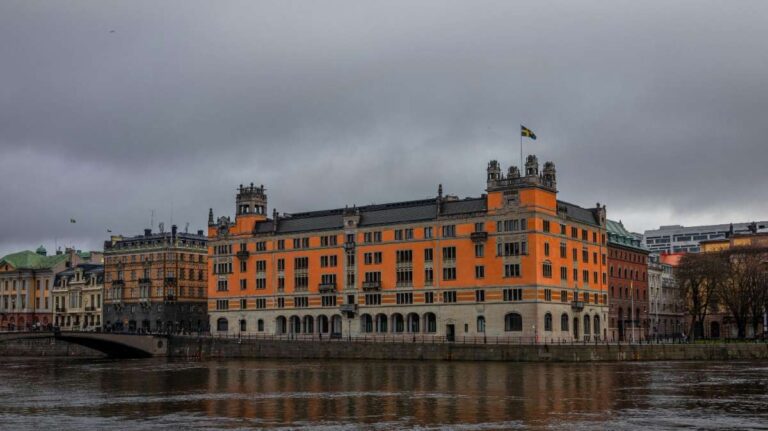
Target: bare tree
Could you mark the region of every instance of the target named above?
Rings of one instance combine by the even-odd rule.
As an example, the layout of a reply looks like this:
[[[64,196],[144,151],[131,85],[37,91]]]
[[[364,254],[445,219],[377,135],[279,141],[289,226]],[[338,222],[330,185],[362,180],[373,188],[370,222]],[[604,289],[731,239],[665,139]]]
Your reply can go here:
[[[676,276],[680,286],[681,294],[687,311],[691,318],[691,339],[703,335],[704,321],[711,307],[716,304],[717,289],[724,277],[724,269],[719,255],[707,253],[700,254],[687,254],[682,257],[679,265],[676,269]]]

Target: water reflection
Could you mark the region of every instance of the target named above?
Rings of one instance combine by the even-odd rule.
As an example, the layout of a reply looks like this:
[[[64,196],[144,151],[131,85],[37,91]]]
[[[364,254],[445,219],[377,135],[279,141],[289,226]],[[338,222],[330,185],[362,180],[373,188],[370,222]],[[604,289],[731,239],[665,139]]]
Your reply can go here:
[[[322,361],[248,361],[172,362],[153,360],[114,361],[8,360],[0,372],[0,423],[15,425],[13,429],[31,429],[45,426],[120,429],[178,429],[180,423],[191,429],[271,427],[428,428],[512,428],[569,429],[666,427],[735,429],[758,428],[768,423],[765,407],[768,403],[768,363],[673,363],[539,364],[431,362]]]

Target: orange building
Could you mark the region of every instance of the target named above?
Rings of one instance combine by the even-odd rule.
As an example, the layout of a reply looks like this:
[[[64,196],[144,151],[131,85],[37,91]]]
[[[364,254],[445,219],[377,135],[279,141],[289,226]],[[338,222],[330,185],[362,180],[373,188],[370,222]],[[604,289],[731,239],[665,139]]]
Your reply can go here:
[[[536,156],[528,156],[523,177],[515,166],[504,176],[497,161],[490,161],[487,170],[487,193],[478,198],[461,199],[441,193],[430,199],[284,215],[273,212],[271,219],[267,217],[267,197],[263,186],[239,186],[235,219],[209,216],[209,254],[208,307],[213,333],[284,334],[312,336],[354,336],[384,334],[391,336],[437,335],[447,337],[504,337],[550,341],[603,337],[607,315],[605,206],[588,209],[557,200],[555,165],[547,161],[540,175]]]

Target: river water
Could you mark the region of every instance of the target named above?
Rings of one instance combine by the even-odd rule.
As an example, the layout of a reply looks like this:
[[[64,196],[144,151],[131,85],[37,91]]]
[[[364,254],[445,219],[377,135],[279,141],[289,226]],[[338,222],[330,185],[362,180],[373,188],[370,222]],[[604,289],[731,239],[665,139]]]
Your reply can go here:
[[[631,429],[768,429],[768,362],[710,363],[585,363],[581,364],[539,363],[326,361],[290,361],[238,360],[216,361],[25,359],[4,358],[0,367],[0,429],[15,430],[141,430],[145,429],[178,430],[277,428],[290,429],[461,429],[468,430],[499,429],[614,430]]]

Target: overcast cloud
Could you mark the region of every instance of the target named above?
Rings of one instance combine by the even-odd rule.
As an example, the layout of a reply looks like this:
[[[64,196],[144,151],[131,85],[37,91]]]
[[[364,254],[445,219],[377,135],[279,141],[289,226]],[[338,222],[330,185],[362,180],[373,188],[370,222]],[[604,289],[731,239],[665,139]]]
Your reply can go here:
[[[560,199],[587,206],[605,202],[609,215],[637,232],[664,224],[722,223],[768,219],[768,1],[553,2],[411,1],[286,2],[96,1],[43,2],[4,0],[0,3],[0,254],[43,245],[100,248],[107,229],[132,236],[148,226],[153,208],[156,221],[203,229],[211,206],[217,215],[233,215],[235,186],[252,181],[267,186],[270,208],[291,212],[431,197],[442,182],[446,193],[472,197],[483,193],[487,160],[498,159],[504,167],[519,163],[519,123],[534,130],[540,139],[526,142],[526,152],[557,163]]]

